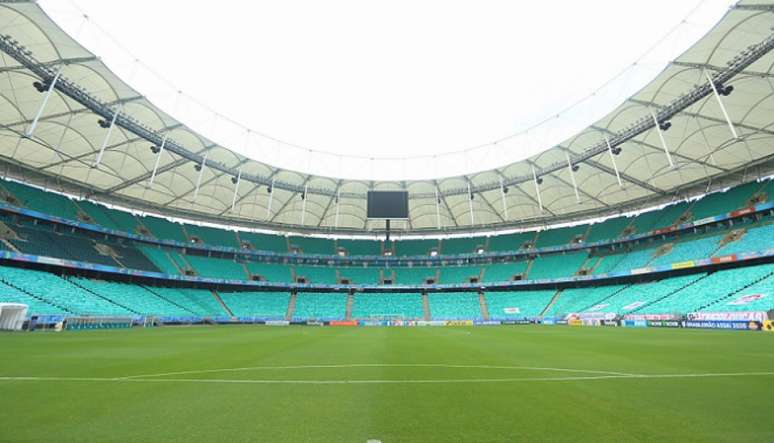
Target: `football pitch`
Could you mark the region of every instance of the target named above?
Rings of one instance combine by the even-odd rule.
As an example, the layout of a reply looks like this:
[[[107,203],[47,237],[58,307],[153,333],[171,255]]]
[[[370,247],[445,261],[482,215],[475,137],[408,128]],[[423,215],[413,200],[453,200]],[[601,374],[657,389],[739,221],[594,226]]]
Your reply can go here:
[[[766,441],[774,437],[774,333],[735,331],[556,327],[536,326],[388,328],[215,326],[51,333],[0,333],[0,441],[328,441],[332,442],[479,441],[619,441],[623,440]]]

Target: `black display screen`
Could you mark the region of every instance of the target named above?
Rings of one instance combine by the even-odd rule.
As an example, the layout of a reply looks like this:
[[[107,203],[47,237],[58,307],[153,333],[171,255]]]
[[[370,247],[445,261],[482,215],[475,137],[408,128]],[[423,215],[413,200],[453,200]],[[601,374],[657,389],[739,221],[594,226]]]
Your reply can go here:
[[[368,191],[367,198],[367,217],[377,219],[408,219],[408,191]]]

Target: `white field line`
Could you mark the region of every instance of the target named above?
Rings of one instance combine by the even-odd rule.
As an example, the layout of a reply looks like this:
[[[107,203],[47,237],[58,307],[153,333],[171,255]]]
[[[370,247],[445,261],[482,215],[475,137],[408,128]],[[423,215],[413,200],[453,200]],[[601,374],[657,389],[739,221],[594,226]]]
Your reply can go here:
[[[180,375],[189,375],[226,372],[259,371],[284,370],[311,369],[331,369],[354,368],[430,368],[475,369],[523,370],[538,371],[565,372],[607,375],[626,376],[636,376],[636,374],[608,371],[565,368],[520,366],[475,365],[445,364],[369,364],[311,365],[285,366],[261,366],[182,371],[162,373],[130,375],[121,378],[127,379],[161,377]]]
[[[774,372],[717,373],[614,375],[548,377],[496,378],[492,379],[484,378],[458,379],[379,379],[347,380],[281,380],[259,379],[201,379],[179,378],[137,378],[63,377],[9,376],[0,376],[0,381],[67,382],[107,382],[130,383],[197,383],[220,384],[286,384],[331,385],[354,384],[447,384],[480,383],[531,382],[556,382],[602,380],[651,379],[666,379],[734,377],[774,376]]]

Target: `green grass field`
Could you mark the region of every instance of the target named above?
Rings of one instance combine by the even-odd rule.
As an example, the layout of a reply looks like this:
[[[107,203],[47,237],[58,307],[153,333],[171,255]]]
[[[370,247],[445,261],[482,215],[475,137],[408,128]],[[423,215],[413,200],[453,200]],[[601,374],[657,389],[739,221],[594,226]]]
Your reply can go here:
[[[774,438],[774,334],[732,331],[514,326],[467,328],[346,328],[224,326],[51,333],[0,333],[0,441],[304,441],[365,442],[372,438],[384,442],[425,441],[609,441],[614,440],[765,441]]]

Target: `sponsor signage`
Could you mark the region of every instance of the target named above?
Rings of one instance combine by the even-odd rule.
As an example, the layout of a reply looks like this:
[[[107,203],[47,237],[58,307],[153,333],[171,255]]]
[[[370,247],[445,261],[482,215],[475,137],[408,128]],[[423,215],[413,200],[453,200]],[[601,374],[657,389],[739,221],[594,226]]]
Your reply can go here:
[[[770,320],[765,320],[762,324],[762,330],[770,332],[774,332],[774,321]]]
[[[768,318],[767,312],[762,311],[733,311],[729,312],[701,312],[688,314],[687,318],[690,320],[706,320],[729,321],[757,321],[762,322]]]
[[[331,326],[356,326],[358,325],[357,321],[330,321],[329,324]]]
[[[648,327],[672,328],[678,328],[682,327],[682,322],[678,320],[647,320],[646,322]]]
[[[625,320],[622,322],[622,326],[627,327],[640,328],[649,326],[648,325],[648,321],[644,320]]]
[[[502,309],[505,314],[518,314],[520,313],[520,309],[517,307],[506,307]]]
[[[622,310],[627,311],[633,310],[645,304],[645,302],[643,301],[637,301],[632,303],[631,303],[623,307]]]
[[[553,318],[544,318],[542,321],[543,324],[550,325],[554,325],[556,324],[556,320]]]
[[[762,299],[768,296],[765,294],[750,294],[739,297],[732,301],[727,303],[727,305],[731,305],[735,306],[746,305]]]
[[[501,322],[496,320],[476,320],[475,322],[474,320],[474,325],[484,326],[499,325],[501,324]]]
[[[618,322],[615,320],[603,320],[601,323],[602,326],[611,327],[615,327],[619,326]]]
[[[448,320],[446,321],[445,322],[445,326],[473,326],[473,323],[474,324],[472,320]]]
[[[501,321],[501,324],[506,325],[526,325],[534,323],[530,320],[526,319],[514,319],[512,320],[505,320]]]
[[[614,319],[616,316],[616,314],[612,312],[585,312],[578,315],[579,318],[586,320],[597,320],[597,321],[605,319]]]
[[[680,269],[691,268],[695,266],[695,262],[693,260],[689,260],[687,261],[679,262],[671,264],[671,269]]]
[[[737,260],[737,256],[735,255],[728,255],[724,256],[718,257],[713,257],[710,259],[711,263],[716,264],[733,262]]]
[[[678,315],[670,314],[628,314],[623,318],[631,320],[678,320],[682,318]]]
[[[445,326],[445,321],[441,321],[437,320],[433,321],[425,321],[421,320],[416,322],[416,326]]]
[[[280,320],[268,320],[264,322],[265,325],[270,326],[286,326],[290,325],[290,321]]]
[[[363,320],[365,321],[360,321],[359,325],[361,326],[370,327],[384,326],[385,325],[382,321],[372,320]]]
[[[579,319],[571,319],[567,321],[567,324],[570,326],[583,326],[583,321]]]
[[[754,321],[725,321],[703,320],[689,320],[684,322],[684,327],[689,328],[725,329],[738,330],[760,330],[762,326],[760,322]]]
[[[755,212],[755,208],[753,207],[748,207],[739,210],[733,211],[728,214],[732,217],[737,217],[743,215],[751,214],[751,213]]]

